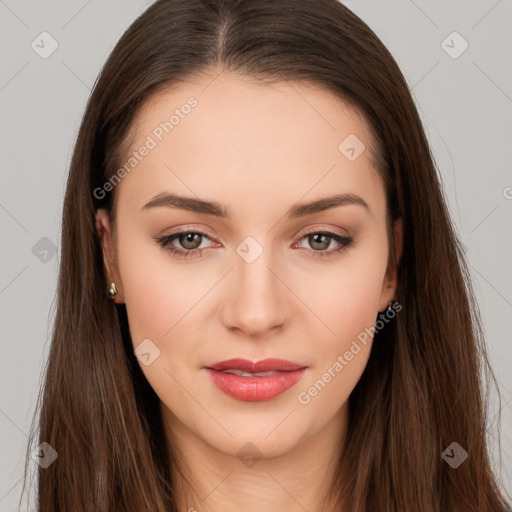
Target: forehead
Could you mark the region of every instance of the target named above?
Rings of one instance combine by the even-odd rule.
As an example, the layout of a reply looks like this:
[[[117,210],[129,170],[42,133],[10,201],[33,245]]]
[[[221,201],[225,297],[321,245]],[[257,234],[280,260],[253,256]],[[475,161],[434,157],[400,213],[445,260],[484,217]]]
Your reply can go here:
[[[329,130],[336,140],[351,129],[363,140],[367,148],[374,152],[374,141],[368,126],[360,112],[345,100],[314,83],[285,81],[270,83],[224,71],[216,75],[206,74],[194,75],[185,81],[162,85],[139,106],[130,130],[131,139],[134,143],[143,142],[146,135],[153,132],[160,124],[174,117],[172,131],[181,123],[183,132],[184,119],[191,118],[186,124],[192,124],[198,136],[206,134],[215,135],[219,141],[228,134],[231,140],[236,138],[248,142],[257,138],[282,144],[294,136],[298,140],[303,137],[324,136]],[[188,106],[192,97],[196,105],[191,110]],[[272,138],[276,131],[280,131],[278,140]],[[173,136],[180,131],[176,129]]]
[[[287,81],[270,84],[222,72],[217,76],[197,76],[161,89],[146,99],[139,109],[132,125],[125,159],[144,145],[152,147],[117,188],[127,188],[132,198],[137,194],[143,200],[164,190],[179,188],[190,195],[217,197],[223,191],[246,197],[260,192],[268,198],[270,194],[287,193],[293,202],[308,194],[329,192],[334,188],[349,192],[366,189],[369,195],[380,193],[380,184],[372,153],[374,144],[369,127],[357,110],[338,97],[317,85]],[[348,158],[345,152],[348,146],[353,146],[362,153],[355,159]]]

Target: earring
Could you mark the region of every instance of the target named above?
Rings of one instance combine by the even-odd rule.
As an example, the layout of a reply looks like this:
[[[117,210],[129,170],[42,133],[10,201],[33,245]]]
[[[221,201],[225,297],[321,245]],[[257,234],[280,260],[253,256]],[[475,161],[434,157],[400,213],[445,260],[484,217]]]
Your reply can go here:
[[[110,286],[110,288],[108,292],[109,298],[114,299],[117,294],[117,290],[114,282],[112,282]]]
[[[393,306],[395,302],[394,300],[390,300],[388,304],[388,308],[387,306],[386,311],[390,311],[392,310],[392,306]]]

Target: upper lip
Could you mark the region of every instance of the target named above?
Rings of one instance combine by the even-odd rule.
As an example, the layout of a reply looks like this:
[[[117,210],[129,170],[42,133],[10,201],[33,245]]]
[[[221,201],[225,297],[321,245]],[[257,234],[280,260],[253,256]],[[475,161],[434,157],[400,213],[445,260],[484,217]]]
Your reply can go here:
[[[213,369],[219,371],[231,369],[238,369],[246,372],[253,373],[269,371],[291,371],[304,368],[307,366],[296,363],[280,359],[270,358],[259,361],[252,361],[240,358],[236,358],[219,362],[205,367],[206,368]]]

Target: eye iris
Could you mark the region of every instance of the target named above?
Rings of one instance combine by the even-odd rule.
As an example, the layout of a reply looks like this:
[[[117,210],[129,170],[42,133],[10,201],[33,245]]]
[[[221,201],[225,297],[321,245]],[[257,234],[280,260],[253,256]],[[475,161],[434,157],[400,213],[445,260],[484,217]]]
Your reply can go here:
[[[195,249],[200,245],[202,236],[196,233],[186,233],[188,234],[178,236],[178,239],[181,245],[187,249],[191,250]],[[198,238],[194,241],[193,242],[193,237],[197,237]],[[192,244],[192,246],[187,246],[188,242]],[[185,239],[185,243],[181,242]]]
[[[311,245],[311,247],[317,250],[321,250],[325,249],[329,246],[330,242],[330,238],[328,235],[320,233],[315,233],[317,234],[310,235],[308,236],[308,240]],[[323,237],[327,240],[322,241],[318,241],[317,238],[319,237]],[[320,247],[316,247],[314,246],[320,243]]]

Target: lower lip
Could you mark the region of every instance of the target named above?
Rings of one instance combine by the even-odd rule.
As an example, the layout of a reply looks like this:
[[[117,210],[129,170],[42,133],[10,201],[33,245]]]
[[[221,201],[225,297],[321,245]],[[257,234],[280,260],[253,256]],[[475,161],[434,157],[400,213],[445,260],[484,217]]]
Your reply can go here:
[[[215,385],[222,391],[235,399],[254,402],[271,400],[287,390],[297,383],[303,375],[306,368],[292,371],[283,371],[278,374],[264,377],[244,377],[207,368],[206,369]]]

